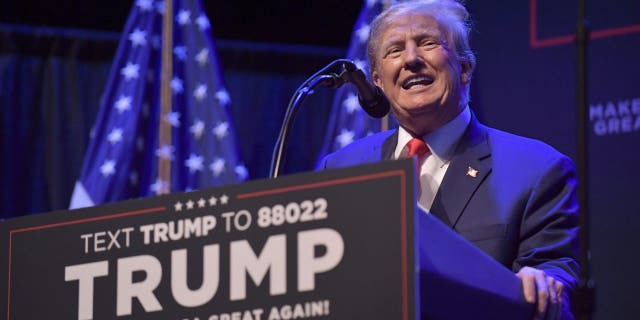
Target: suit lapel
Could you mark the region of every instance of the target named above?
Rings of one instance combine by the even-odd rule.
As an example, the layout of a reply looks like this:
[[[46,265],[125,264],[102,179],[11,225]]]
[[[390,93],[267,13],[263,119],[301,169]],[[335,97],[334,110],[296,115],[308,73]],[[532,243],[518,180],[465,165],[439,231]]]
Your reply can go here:
[[[395,130],[395,131],[384,140],[381,146],[379,153],[376,151],[375,153],[380,155],[380,159],[385,160],[390,160],[394,159],[394,154],[398,139],[398,129]]]
[[[430,212],[436,216],[449,226],[454,227],[474,193],[490,172],[492,168],[490,158],[491,153],[488,142],[486,130],[473,115],[470,125],[469,125],[458,146],[439,188],[431,208]]]

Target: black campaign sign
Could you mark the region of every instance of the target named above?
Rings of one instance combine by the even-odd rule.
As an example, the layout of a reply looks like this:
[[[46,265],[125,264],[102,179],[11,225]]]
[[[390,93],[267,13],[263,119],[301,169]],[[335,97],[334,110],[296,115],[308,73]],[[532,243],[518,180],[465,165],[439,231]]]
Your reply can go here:
[[[171,319],[245,320],[264,319],[414,319],[414,270],[413,220],[414,204],[410,161],[393,161],[378,164],[316,173],[310,173],[198,191],[117,203],[79,210],[43,214],[5,221],[0,225],[2,253],[0,272],[2,316],[8,319]]]

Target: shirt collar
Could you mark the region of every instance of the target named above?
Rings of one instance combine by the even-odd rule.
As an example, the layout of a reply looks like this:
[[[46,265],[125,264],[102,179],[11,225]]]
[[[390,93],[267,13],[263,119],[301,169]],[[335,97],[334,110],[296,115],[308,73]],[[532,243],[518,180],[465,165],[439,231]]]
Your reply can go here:
[[[439,160],[444,163],[449,161],[453,156],[456,147],[460,139],[464,133],[471,120],[471,112],[468,106],[452,120],[437,130],[422,137],[427,144],[432,154]],[[394,154],[396,159],[401,157],[407,153],[405,146],[413,137],[404,128],[400,127],[398,135],[398,142]]]

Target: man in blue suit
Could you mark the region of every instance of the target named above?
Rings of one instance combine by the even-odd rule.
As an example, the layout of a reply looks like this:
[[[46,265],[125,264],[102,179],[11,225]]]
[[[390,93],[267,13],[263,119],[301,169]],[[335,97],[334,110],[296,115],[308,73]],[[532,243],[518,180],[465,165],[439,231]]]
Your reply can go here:
[[[481,125],[469,108],[469,90],[475,58],[468,41],[470,28],[468,11],[454,0],[400,2],[381,13],[371,25],[368,52],[372,80],[388,97],[393,115],[399,120],[400,128],[364,138],[326,157],[320,164],[320,168],[334,168],[412,156],[418,157],[419,171],[419,206],[435,216],[503,265],[513,270],[522,281],[525,299],[536,306],[536,318],[572,317],[568,310],[568,296],[575,288],[579,273],[578,256],[578,212],[575,169],[571,160],[543,142],[514,135]]]

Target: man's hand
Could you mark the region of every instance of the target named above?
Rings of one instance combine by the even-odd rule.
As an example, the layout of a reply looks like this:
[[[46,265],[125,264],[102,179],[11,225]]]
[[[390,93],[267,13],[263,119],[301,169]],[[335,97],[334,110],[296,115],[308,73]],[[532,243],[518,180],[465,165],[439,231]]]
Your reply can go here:
[[[536,304],[536,311],[534,315],[534,319],[558,319],[561,313],[563,301],[562,302],[563,284],[552,277],[547,275],[544,271],[529,267],[524,267],[515,275],[520,278],[522,282],[525,299],[528,303]]]

